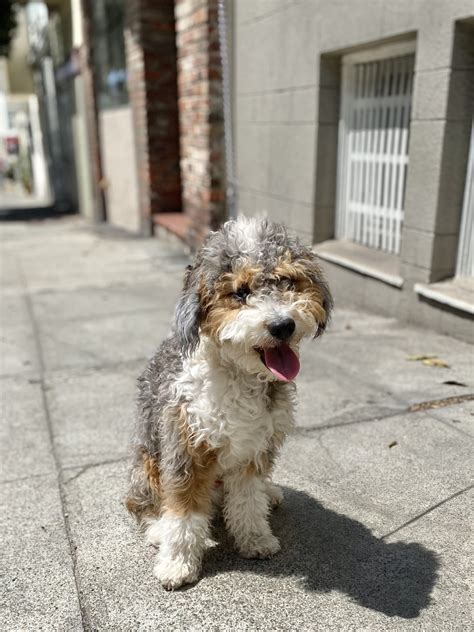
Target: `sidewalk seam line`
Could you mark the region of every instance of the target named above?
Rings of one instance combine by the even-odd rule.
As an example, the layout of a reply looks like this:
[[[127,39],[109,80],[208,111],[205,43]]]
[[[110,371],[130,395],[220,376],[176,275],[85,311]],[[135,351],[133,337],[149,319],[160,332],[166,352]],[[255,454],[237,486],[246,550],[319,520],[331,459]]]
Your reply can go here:
[[[375,415],[367,418],[355,419],[351,421],[343,422],[332,424],[326,424],[319,426],[313,426],[309,427],[299,426],[295,428],[296,433],[302,435],[326,430],[365,423],[369,423],[386,420],[400,415],[408,411],[403,408],[401,408],[389,414],[381,415]]]
[[[52,476],[56,473],[53,471],[51,472],[46,472],[42,474],[37,474],[26,476],[19,477],[8,479],[0,480],[0,486],[16,483],[24,481],[37,479],[40,478],[44,478],[50,476]]]
[[[51,447],[52,456],[55,463],[62,518],[63,516],[65,531],[72,563],[72,568],[82,625],[84,631],[90,629],[87,612],[82,602],[77,571],[77,562],[71,530],[67,516],[67,507],[63,487],[62,472],[59,459],[56,450],[51,418],[45,385],[45,377],[43,351],[39,334],[39,329],[35,317],[33,305],[24,273],[21,263],[19,261],[19,269],[24,285],[24,297],[31,324],[38,359],[42,400],[47,430]]]

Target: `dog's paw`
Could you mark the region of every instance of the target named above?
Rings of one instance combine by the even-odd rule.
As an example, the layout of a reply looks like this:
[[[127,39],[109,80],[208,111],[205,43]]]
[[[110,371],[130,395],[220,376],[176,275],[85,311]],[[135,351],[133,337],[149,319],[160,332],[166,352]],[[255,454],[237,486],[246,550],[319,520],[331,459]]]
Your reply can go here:
[[[161,583],[164,588],[170,591],[175,590],[187,584],[195,583],[199,577],[200,568],[194,565],[185,562],[181,559],[158,559],[154,567],[154,575]]]
[[[266,492],[269,498],[271,507],[274,508],[280,506],[284,498],[283,492],[281,488],[273,483],[267,482],[266,485]]]
[[[267,535],[256,536],[250,539],[244,544],[239,545],[238,550],[241,556],[248,559],[267,559],[271,557],[279,551],[281,547],[278,538],[271,534]]]

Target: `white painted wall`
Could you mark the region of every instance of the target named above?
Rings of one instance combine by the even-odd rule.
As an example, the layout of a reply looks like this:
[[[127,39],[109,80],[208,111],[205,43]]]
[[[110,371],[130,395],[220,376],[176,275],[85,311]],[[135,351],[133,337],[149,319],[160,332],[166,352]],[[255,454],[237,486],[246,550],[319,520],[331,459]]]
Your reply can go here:
[[[74,80],[76,107],[76,112],[72,118],[72,128],[74,143],[74,148],[76,171],[76,178],[78,186],[78,198],[80,213],[87,218],[93,220],[94,218],[94,202],[92,184],[92,176],[90,160],[90,155],[85,111],[86,109],[83,90],[83,79],[79,74]]]
[[[105,192],[106,197],[107,221],[113,225],[136,233],[140,232],[140,223],[138,191],[138,177],[136,166],[135,143],[131,107],[128,105],[123,107],[104,111],[99,114],[100,133],[104,176],[107,182]]]

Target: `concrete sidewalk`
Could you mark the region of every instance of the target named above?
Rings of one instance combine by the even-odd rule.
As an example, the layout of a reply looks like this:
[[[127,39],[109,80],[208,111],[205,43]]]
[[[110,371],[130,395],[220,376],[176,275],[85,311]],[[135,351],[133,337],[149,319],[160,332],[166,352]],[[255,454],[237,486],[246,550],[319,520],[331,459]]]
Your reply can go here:
[[[115,234],[93,232],[76,219],[2,225],[1,359],[2,436],[1,445],[1,630],[468,630],[471,626],[469,592],[469,541],[470,463],[474,408],[467,396],[474,392],[473,355],[470,345],[426,331],[401,326],[394,320],[339,308],[328,334],[305,348],[299,382],[299,425],[284,450],[276,471],[276,481],[286,488],[285,502],[272,516],[274,531],[282,540],[282,552],[271,561],[245,561],[236,556],[221,527],[216,525],[217,546],[205,558],[203,579],[194,587],[175,593],[165,593],[152,574],[152,550],[146,547],[122,504],[125,485],[127,445],[133,422],[134,380],[168,328],[187,258],[157,240],[138,240]],[[449,368],[432,367],[407,357],[433,353],[449,364]],[[431,402],[457,396],[438,408]]]

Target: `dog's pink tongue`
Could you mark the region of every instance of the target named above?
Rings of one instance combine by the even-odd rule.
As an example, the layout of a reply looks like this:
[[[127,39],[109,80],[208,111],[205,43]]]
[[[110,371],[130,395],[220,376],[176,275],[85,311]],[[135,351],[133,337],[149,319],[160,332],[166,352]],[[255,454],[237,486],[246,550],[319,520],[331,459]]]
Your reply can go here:
[[[300,369],[300,363],[298,357],[286,343],[282,343],[278,346],[264,350],[264,358],[267,368],[280,380],[289,382],[294,379],[297,375]]]

